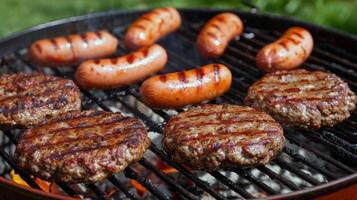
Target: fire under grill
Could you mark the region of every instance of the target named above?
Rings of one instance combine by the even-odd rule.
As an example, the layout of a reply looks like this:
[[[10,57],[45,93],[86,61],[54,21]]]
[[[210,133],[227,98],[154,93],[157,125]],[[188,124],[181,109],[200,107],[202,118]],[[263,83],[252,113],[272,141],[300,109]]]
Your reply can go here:
[[[183,110],[152,110],[143,104],[139,96],[139,84],[128,87],[107,91],[98,91],[82,90],[83,110],[92,108],[122,113],[140,118],[150,130],[149,135],[153,142],[143,159],[128,168],[122,173],[111,176],[102,183],[69,185],[61,183],[50,184],[51,192],[72,197],[99,199],[221,199],[280,198],[310,198],[345,187],[357,182],[357,111],[354,111],[349,119],[331,128],[316,131],[285,128],[284,131],[287,141],[282,153],[268,165],[247,169],[238,168],[228,171],[215,171],[211,172],[195,171],[172,161],[161,147],[163,127],[168,118]],[[199,56],[194,46],[197,35],[203,25],[209,18],[222,11],[218,10],[180,10],[183,20],[180,30],[158,41],[168,52],[169,60],[165,69],[161,70],[159,74],[194,68],[210,63],[221,63],[227,65],[233,73],[233,83],[229,92],[210,103],[228,103],[241,105],[249,86],[263,75],[255,66],[255,55],[262,46],[274,40],[287,28],[294,25],[304,26],[314,35],[315,45],[312,55],[302,67],[313,70],[331,71],[347,81],[353,91],[357,93],[357,55],[350,52],[356,52],[357,37],[280,17],[247,12],[233,11],[241,17],[245,25],[243,34],[231,42],[224,55],[217,59],[204,59]],[[29,61],[26,55],[29,44],[37,39],[92,30],[107,29],[119,38],[120,44],[115,56],[129,53],[122,43],[125,30],[132,21],[141,15],[144,11],[116,11],[72,18],[38,26],[0,42],[0,72],[5,73],[41,71],[50,74],[73,79],[74,68],[40,68]],[[0,176],[10,180],[10,172],[13,168],[29,186],[36,189],[45,190],[30,174],[18,168],[12,157],[20,130],[2,130],[0,134]]]

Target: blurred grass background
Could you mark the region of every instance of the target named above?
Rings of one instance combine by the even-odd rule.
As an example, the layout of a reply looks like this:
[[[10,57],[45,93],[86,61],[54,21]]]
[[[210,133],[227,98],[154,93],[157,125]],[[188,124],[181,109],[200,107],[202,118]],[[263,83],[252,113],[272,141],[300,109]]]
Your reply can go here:
[[[29,27],[46,22],[66,17],[80,15],[94,12],[119,9],[132,9],[156,7],[170,6],[179,7],[198,7],[221,8],[228,8],[230,9],[237,8],[248,11],[248,7],[244,6],[240,0],[0,0],[0,39],[12,33],[17,32]],[[293,17],[310,22],[338,29],[352,33],[357,34],[357,0],[252,0],[252,3],[258,7],[260,11],[274,13]]]

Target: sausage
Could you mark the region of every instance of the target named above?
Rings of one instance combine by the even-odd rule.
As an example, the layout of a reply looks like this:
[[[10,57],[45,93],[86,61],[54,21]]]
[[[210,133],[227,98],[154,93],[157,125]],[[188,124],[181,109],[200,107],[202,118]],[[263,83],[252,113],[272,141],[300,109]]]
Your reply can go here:
[[[209,64],[199,68],[186,71],[178,72],[155,76],[148,79],[142,84],[140,91],[143,102],[147,105],[153,108],[181,108],[186,105],[192,104],[196,104],[205,100],[210,100],[223,94],[230,88],[232,77],[230,70],[226,66],[219,64]]]
[[[313,48],[313,39],[310,33],[306,29],[299,27],[292,27],[285,32],[281,38],[270,44],[262,48],[258,53],[256,57],[256,63],[259,68],[264,71],[268,72],[272,72],[280,70],[290,70],[296,68],[302,64],[308,57],[311,53]]]
[[[82,63],[78,68],[75,74],[76,81],[81,87],[91,89],[106,89],[120,87],[129,85],[141,80],[150,75],[162,69],[167,61],[167,52],[159,45],[155,44],[148,47],[144,47],[135,52],[131,53],[127,55],[111,59],[89,60]]]
[[[221,13],[212,18],[203,28],[199,34],[196,43],[197,48],[200,54],[203,56],[211,58],[217,58],[223,54],[229,42],[241,33],[243,29],[243,24],[240,18],[236,15],[232,13]]]
[[[106,31],[100,31],[98,32],[87,32],[82,34],[78,34],[39,40],[33,43],[30,48],[29,52],[29,56],[32,61],[39,65],[46,66],[60,66],[77,64],[84,60],[97,58],[109,56],[113,54],[116,50],[118,44],[118,40],[112,35]]]
[[[144,46],[148,46],[153,44],[160,38],[176,30],[180,27],[181,23],[181,17],[179,13],[176,9],[168,7],[169,8],[158,8],[151,11],[145,14],[135,21],[128,29],[126,33],[124,38],[124,42],[127,48],[134,50]]]

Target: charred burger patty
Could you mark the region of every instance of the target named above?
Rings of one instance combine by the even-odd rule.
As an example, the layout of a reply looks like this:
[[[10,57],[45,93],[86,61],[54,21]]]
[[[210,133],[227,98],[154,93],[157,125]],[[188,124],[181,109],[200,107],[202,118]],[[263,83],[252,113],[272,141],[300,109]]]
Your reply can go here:
[[[79,110],[81,106],[80,94],[79,90],[73,81],[60,78],[39,73],[26,74],[24,73],[18,73],[14,74],[7,74],[0,76],[0,126],[7,128],[12,127],[18,127],[22,128],[35,126],[44,120],[72,110]]]
[[[117,173],[123,170],[130,164],[140,159],[151,143],[146,129],[143,123],[135,118],[122,116],[121,114],[101,111],[75,111],[51,120],[35,128],[29,129],[22,133],[15,152],[15,159],[19,166],[29,171],[36,176],[46,180],[70,183],[91,183],[104,180],[110,173]]]
[[[214,170],[235,167],[248,167],[267,163],[277,155],[282,150],[285,141],[282,128],[275,120],[268,115],[248,107],[243,107],[236,105],[205,105],[194,107],[171,118],[165,127],[164,132],[163,144],[164,148],[171,156],[174,161],[187,165],[194,169]]]
[[[318,129],[323,126],[330,127],[342,121],[350,116],[350,112],[355,109],[355,104],[357,99],[355,95],[349,88],[347,84],[340,78],[334,74],[320,71],[309,71],[301,69],[290,71],[281,71],[265,75],[265,76],[253,84],[249,89],[247,97],[245,99],[245,104],[257,109],[268,113],[283,125],[287,125],[304,128]]]

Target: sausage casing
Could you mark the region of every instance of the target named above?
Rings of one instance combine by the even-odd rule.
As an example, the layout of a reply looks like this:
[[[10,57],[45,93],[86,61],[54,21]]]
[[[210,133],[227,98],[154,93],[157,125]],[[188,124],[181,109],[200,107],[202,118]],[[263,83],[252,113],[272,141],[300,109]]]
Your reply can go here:
[[[210,57],[215,58],[221,56],[224,52],[229,42],[241,33],[243,29],[243,24],[240,18],[236,15],[232,13],[222,13],[217,15],[210,20],[203,28],[199,34],[196,43],[196,45],[200,54],[206,57]]]
[[[310,33],[306,29],[299,27],[292,27],[285,32],[281,38],[270,44],[262,48],[258,53],[256,57],[256,62],[258,67],[264,71],[268,72],[272,72],[280,70],[290,70],[296,68],[302,64],[308,57],[311,53],[313,48],[313,39]]]
[[[143,83],[140,89],[141,96],[145,104],[153,108],[180,108],[186,105],[192,104],[196,104],[205,100],[210,100],[223,94],[230,88],[232,77],[230,70],[226,66],[219,64],[210,64],[202,67],[201,68],[155,76],[148,79]]]
[[[180,27],[181,23],[181,17],[179,13],[176,9],[168,7],[169,8],[158,8],[151,11],[145,14],[135,21],[128,29],[126,33],[124,38],[124,42],[127,48],[134,50],[144,46],[148,46],[153,44],[160,38],[176,30]]]
[[[30,59],[39,65],[46,66],[60,66],[77,64],[84,60],[97,58],[109,56],[113,54],[116,50],[118,43],[118,41],[113,35],[106,31],[99,31],[97,32],[85,32],[87,33],[57,37],[49,39],[42,39],[35,42],[31,45],[29,52]]]
[[[89,60],[82,63],[78,68],[75,75],[78,84],[82,87],[90,89],[104,89],[120,87],[129,85],[141,80],[163,68],[167,61],[167,52],[159,45],[155,44],[151,46],[142,48],[137,51],[127,55],[116,58],[95,60]]]

